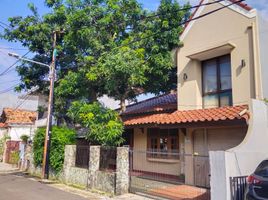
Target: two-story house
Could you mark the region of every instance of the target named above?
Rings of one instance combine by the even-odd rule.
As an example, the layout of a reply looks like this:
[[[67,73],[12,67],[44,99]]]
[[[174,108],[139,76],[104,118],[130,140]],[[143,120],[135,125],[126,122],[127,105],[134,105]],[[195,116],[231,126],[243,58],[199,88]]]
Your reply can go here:
[[[132,167],[133,171],[150,174],[159,174],[159,177],[167,177],[178,180],[184,178],[186,184],[204,187],[210,187],[210,163],[209,152],[226,151],[235,147],[244,142],[245,138],[251,131],[251,120],[254,116],[251,110],[252,99],[261,100],[268,97],[268,40],[268,23],[263,20],[256,10],[239,1],[231,0],[216,1],[212,0],[202,0],[191,18],[195,19],[203,15],[207,16],[189,22],[180,36],[183,46],[177,49],[177,66],[178,82],[176,102],[170,102],[169,98],[170,94],[158,97],[164,101],[157,100],[157,97],[128,107],[126,113],[122,114],[127,131],[131,135],[130,144],[133,150]],[[169,105],[176,103],[178,109],[174,110]],[[216,2],[209,5],[202,6],[209,2]],[[158,101],[158,105],[151,103]],[[211,14],[206,14],[218,10]],[[138,153],[143,151],[147,153]]]

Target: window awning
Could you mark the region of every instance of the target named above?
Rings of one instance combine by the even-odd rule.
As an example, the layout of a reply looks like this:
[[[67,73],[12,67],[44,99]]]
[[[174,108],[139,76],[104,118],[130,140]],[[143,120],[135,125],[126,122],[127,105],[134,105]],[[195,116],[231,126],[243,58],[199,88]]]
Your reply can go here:
[[[230,43],[226,43],[224,44],[218,44],[217,46],[211,47],[207,49],[202,49],[198,51],[194,52],[187,56],[189,58],[194,60],[198,60],[201,61],[210,59],[216,57],[228,54],[236,47],[232,44]]]

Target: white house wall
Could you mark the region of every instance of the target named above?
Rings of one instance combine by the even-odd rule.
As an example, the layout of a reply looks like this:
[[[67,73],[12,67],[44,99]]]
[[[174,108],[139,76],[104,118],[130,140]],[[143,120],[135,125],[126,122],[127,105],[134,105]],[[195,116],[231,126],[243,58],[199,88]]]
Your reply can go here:
[[[263,160],[268,158],[268,150],[267,146],[268,136],[268,107],[263,101],[253,100],[250,107],[250,118],[248,131],[246,136],[244,140],[241,144],[234,148],[223,152],[210,152],[211,179],[211,194],[212,200],[221,200],[230,199],[230,187],[229,178],[239,176],[247,176],[254,172],[259,163]]]
[[[11,138],[11,140],[18,141],[19,141],[21,136],[23,135],[27,135],[32,138],[32,137],[34,133],[34,126],[30,125],[19,125],[15,126],[12,126],[8,128],[8,134]]]
[[[0,128],[0,140],[6,133],[7,135],[7,128]]]

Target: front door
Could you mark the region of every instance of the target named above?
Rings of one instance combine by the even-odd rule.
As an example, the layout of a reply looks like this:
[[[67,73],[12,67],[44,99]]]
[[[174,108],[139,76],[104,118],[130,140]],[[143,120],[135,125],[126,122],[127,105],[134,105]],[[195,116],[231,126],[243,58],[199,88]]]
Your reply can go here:
[[[193,135],[193,139],[194,161],[194,177],[195,185],[201,187],[209,187],[209,160],[207,143],[207,139],[205,131],[202,129],[194,131]]]

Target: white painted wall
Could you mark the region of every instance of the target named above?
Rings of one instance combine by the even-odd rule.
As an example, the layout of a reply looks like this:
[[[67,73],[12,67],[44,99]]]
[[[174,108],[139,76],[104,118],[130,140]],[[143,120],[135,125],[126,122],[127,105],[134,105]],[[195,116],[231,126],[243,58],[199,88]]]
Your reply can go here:
[[[10,139],[14,141],[18,141],[22,140],[19,138],[23,135],[28,135],[31,139],[34,133],[34,125],[11,125],[13,126],[8,127],[8,135],[12,138]]]
[[[0,140],[6,133],[7,135],[7,128],[0,128]]]
[[[260,54],[261,70],[262,82],[263,94],[264,98],[268,98],[268,58],[267,54],[268,50],[268,21],[265,21],[260,14],[259,16],[258,14],[258,18],[259,36]]]
[[[210,152],[211,181],[211,192],[212,200],[230,200],[230,192],[229,179],[230,177],[250,175],[256,168],[261,161],[268,158],[268,150],[267,146],[268,136],[268,107],[263,101],[253,100],[250,106],[250,118],[248,131],[246,136],[244,140],[241,144],[234,148],[223,152]]]

